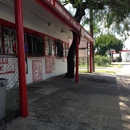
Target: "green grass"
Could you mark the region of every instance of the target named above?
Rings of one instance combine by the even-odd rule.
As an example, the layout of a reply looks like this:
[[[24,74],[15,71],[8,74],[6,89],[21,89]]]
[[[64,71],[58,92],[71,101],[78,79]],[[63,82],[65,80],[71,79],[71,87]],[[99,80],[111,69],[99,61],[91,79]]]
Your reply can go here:
[[[109,74],[115,74],[115,72],[111,70],[97,70],[94,72],[98,73]]]
[[[111,70],[97,70],[94,72],[98,73],[107,74],[113,74],[114,76],[115,72]],[[88,73],[87,70],[79,70],[79,73]]]
[[[119,65],[113,65],[114,67],[119,68],[123,68],[122,65],[118,64]]]
[[[87,64],[81,64],[80,66],[79,64],[79,68],[87,68]]]
[[[87,70],[79,70],[79,73],[88,73]]]
[[[96,64],[95,63],[95,68],[110,67],[121,68],[122,68],[122,65],[118,64],[119,65],[109,64],[106,66],[99,66]],[[79,64],[79,68],[87,68],[87,64],[82,65],[84,64],[80,65]]]

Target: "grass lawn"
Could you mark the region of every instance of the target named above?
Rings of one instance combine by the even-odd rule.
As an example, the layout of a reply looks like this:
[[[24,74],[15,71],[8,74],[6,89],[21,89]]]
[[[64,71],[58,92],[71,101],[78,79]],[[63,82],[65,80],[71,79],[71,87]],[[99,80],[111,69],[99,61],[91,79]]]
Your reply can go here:
[[[107,74],[116,74],[114,71],[110,70],[95,70],[96,73],[100,73]]]
[[[108,66],[97,66],[97,64],[95,64],[95,68],[100,68],[104,67],[102,68],[108,67],[121,68],[122,68],[122,65],[118,64],[117,65],[111,64],[106,65]],[[87,64],[82,65],[84,64],[80,65],[79,64],[79,68],[87,68]]]
[[[114,76],[115,72],[111,70],[97,70],[94,72],[98,73],[109,74],[113,74]],[[79,73],[88,73],[87,70],[79,70]]]

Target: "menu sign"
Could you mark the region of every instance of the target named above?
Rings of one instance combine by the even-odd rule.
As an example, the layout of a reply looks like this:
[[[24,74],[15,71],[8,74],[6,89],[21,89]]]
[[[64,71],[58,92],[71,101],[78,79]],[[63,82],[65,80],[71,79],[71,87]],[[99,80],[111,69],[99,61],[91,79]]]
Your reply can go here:
[[[33,79],[34,83],[35,81],[39,81],[43,79],[42,70],[42,60],[33,60],[32,63]]]
[[[0,58],[0,74],[14,73],[15,71],[15,66],[14,59],[12,58]]]

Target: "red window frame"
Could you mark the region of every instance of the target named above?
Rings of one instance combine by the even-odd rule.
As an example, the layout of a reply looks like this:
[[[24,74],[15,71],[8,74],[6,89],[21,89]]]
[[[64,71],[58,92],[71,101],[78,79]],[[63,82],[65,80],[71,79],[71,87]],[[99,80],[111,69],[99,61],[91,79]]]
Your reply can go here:
[[[57,56],[56,55],[56,51],[55,42],[57,39],[51,36],[44,34],[40,32],[38,32],[34,30],[24,27],[24,35],[25,33],[41,37],[43,38],[43,40],[44,54],[42,56],[40,55],[39,54],[38,57],[39,57],[48,56],[59,57]],[[46,37],[50,38],[54,40],[54,55],[47,55],[46,52],[45,41],[45,37]],[[0,25],[2,28],[5,27],[16,30],[15,24],[11,22],[4,20],[0,18]],[[2,55],[4,54],[5,55],[4,40],[4,36],[3,35],[4,35],[2,31],[2,52],[3,52]],[[38,55],[31,55],[25,53],[26,56],[29,57],[37,57],[37,56]],[[68,43],[61,40],[60,40],[62,43],[68,45],[66,44],[70,45]],[[9,54],[12,55],[18,55],[16,54]],[[65,56],[66,57],[68,56],[65,55]],[[65,57],[64,56],[62,57],[61,58]],[[66,54],[66,52],[64,53]]]

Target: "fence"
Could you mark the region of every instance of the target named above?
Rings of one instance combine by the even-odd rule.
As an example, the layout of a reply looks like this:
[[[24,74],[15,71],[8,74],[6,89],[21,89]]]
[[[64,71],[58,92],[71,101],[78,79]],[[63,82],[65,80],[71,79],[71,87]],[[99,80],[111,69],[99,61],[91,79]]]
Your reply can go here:
[[[5,115],[4,117],[0,119],[0,129],[1,129],[6,125],[4,124],[19,116],[19,89],[18,85],[19,87],[18,72],[18,61],[17,57],[11,56],[7,56],[1,55],[0,58],[0,79],[1,79],[5,78],[7,81],[6,88],[5,109],[6,109],[5,111]],[[1,101],[0,108],[1,109],[3,108],[1,108],[4,103],[4,101]],[[0,91],[0,95],[2,95],[2,91]]]

